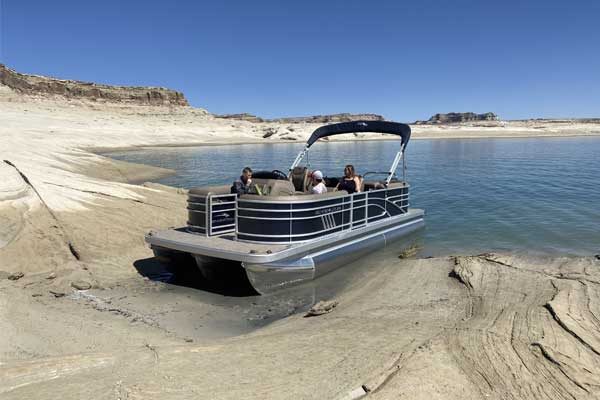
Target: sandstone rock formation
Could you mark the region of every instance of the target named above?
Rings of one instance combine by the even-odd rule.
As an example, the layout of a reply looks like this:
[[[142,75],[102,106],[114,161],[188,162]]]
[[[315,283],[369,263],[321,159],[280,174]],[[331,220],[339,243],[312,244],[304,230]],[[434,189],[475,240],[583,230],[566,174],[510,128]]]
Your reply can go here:
[[[495,113],[489,112],[481,114],[477,114],[472,112],[468,112],[460,113],[453,112],[449,113],[443,114],[439,113],[434,115],[428,120],[426,121],[416,121],[415,124],[438,124],[455,123],[477,121],[497,121],[498,117]]]
[[[362,114],[340,113],[338,114],[318,115],[303,117],[290,117],[273,119],[272,122],[287,123],[329,123],[344,122],[356,120],[381,121],[385,119],[383,116],[375,114],[367,114],[369,113]]]
[[[215,115],[215,117],[223,119],[227,119],[242,120],[252,122],[265,122],[265,119],[249,113],[239,113],[237,114],[231,114]]]
[[[19,73],[0,63],[0,84],[4,85],[15,91],[23,94],[47,97],[61,97],[72,99],[88,100],[98,102],[161,106],[189,106],[182,92],[156,87],[134,87],[106,85],[72,80],[65,80],[53,78]]]
[[[344,113],[324,115],[319,115],[300,117],[289,117],[270,119],[266,119],[247,113],[243,113],[237,114],[214,115],[218,118],[242,120],[253,122],[265,122],[288,123],[294,124],[295,123],[331,123],[352,121],[356,120],[379,121],[386,120],[383,116],[375,114],[363,113],[365,114],[358,114]]]

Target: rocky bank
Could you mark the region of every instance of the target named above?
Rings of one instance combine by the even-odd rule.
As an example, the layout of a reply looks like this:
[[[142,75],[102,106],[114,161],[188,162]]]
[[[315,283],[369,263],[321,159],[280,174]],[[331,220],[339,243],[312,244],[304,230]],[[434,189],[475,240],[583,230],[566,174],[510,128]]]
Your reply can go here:
[[[58,79],[49,77],[18,73],[0,63],[0,83],[13,90],[23,95],[50,97],[58,96],[70,99],[86,100],[92,102],[108,102],[141,105],[180,106],[188,106],[188,102],[182,93],[170,89],[154,87],[139,87],[106,85],[94,83],[70,80]]]

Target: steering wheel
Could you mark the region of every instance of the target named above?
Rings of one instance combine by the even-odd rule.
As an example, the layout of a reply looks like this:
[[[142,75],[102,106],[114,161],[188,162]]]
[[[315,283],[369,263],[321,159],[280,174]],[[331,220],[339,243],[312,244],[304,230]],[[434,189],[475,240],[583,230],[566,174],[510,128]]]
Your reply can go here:
[[[287,180],[288,178],[287,174],[279,170],[273,170],[272,173],[275,177],[275,179],[280,180]]]

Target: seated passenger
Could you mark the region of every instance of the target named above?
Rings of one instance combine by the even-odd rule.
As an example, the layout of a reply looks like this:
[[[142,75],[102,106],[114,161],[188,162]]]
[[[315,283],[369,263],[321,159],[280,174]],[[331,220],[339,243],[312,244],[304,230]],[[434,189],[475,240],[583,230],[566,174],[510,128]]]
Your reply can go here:
[[[359,177],[355,174],[355,170],[353,165],[346,165],[344,172],[345,176],[341,179],[336,188],[339,190],[344,190],[351,194],[356,192],[360,192],[361,183]]]
[[[322,194],[327,192],[327,188],[324,183],[323,180],[323,175],[321,171],[317,170],[312,173],[313,186],[311,190],[312,195],[313,194]]]
[[[260,190],[252,181],[252,170],[250,167],[246,167],[242,170],[242,174],[239,179],[234,182],[231,188],[231,193],[239,195],[246,194],[260,194]]]

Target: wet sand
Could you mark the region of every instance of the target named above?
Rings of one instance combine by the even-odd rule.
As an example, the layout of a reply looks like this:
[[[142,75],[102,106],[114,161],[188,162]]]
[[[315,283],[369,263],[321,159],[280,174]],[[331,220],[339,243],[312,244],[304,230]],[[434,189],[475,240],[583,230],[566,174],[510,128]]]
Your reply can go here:
[[[44,398],[176,399],[185,398],[279,398],[350,399],[366,395],[373,398],[600,398],[600,261],[595,258],[548,258],[505,255],[458,256],[429,259],[401,259],[394,255],[362,258],[351,274],[332,275],[315,286],[307,285],[285,295],[265,299],[203,287],[193,277],[168,283],[170,272],[154,260],[142,237],[149,230],[186,224],[185,191],[156,184],[131,185],[170,172],[117,162],[81,149],[92,147],[121,147],[229,139],[242,141],[260,133],[261,126],[236,126],[196,114],[177,117],[172,115],[80,109],[51,104],[2,103],[1,150],[0,185],[0,395],[3,399]],[[340,303],[331,313],[306,319],[303,311],[319,299],[334,299]],[[327,285],[341,276],[348,277],[341,285]],[[242,127],[253,134],[234,136]],[[213,129],[221,138],[209,135]]]

